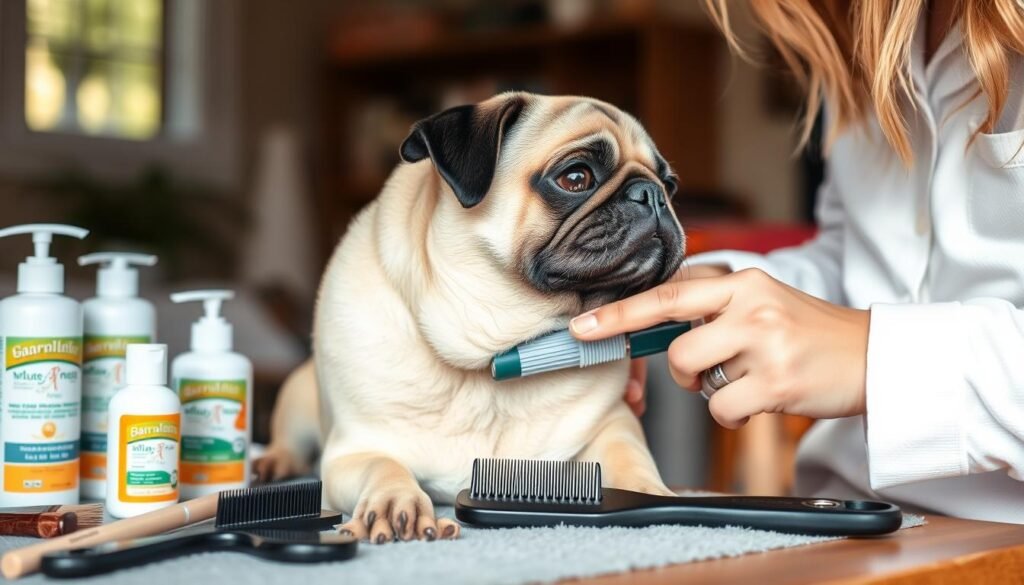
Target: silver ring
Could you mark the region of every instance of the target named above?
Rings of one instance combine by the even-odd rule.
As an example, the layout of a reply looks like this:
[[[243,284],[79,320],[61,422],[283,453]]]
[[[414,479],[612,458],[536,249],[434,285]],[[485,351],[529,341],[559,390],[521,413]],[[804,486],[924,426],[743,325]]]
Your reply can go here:
[[[714,391],[719,390],[731,382],[726,375],[724,371],[723,364],[719,363],[704,372],[703,377],[706,384]]]

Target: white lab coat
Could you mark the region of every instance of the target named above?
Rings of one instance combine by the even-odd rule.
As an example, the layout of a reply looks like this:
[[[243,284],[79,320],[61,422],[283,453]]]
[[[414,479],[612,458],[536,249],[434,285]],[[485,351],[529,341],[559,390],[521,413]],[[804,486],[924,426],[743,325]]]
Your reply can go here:
[[[885,141],[874,117],[862,129],[844,132],[831,150],[818,210],[820,233],[811,243],[762,256],[738,252],[715,252],[693,257],[692,263],[725,263],[735,270],[755,266],[784,282],[828,301],[871,310],[866,372],[867,416],[818,422],[800,445],[797,461],[797,491],[802,495],[875,497],[958,517],[1024,524],[1024,236],[1024,59],[1013,62],[1013,90],[995,132],[969,140],[988,107],[983,96],[962,105],[979,88],[965,53],[959,26],[952,30],[925,68],[922,24],[915,39],[911,60],[916,106],[904,108],[913,141],[914,165],[908,171]]]

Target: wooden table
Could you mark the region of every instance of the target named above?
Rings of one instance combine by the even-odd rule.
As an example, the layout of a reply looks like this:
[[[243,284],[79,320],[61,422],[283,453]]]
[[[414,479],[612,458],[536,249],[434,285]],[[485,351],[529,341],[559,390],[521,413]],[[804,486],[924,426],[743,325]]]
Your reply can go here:
[[[850,539],[725,559],[678,565],[661,569],[622,574],[582,581],[582,585],[621,585],[630,584],[653,585],[687,583],[713,584],[720,583],[753,585],[772,584],[788,585],[812,583],[909,585],[951,583],[994,585],[1005,583],[1024,583],[1024,525],[1003,524],[965,520],[929,515],[927,525],[902,531],[888,537],[872,539]]]

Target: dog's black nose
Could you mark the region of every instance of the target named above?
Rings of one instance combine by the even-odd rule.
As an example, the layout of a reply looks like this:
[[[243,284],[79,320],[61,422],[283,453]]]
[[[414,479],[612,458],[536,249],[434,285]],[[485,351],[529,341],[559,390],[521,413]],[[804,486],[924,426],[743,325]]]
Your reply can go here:
[[[660,186],[651,181],[639,180],[641,181],[635,181],[628,185],[625,190],[625,196],[631,201],[635,202],[651,209],[656,215],[660,215],[661,209],[665,207],[666,203],[664,193]]]

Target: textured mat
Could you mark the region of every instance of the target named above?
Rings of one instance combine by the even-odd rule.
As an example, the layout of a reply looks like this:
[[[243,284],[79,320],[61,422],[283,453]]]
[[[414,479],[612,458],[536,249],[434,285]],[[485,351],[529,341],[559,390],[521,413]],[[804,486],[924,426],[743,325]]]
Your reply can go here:
[[[835,538],[792,535],[730,527],[720,528],[661,526],[642,528],[590,528],[561,526],[549,528],[491,530],[464,528],[458,541],[396,543],[380,546],[363,544],[356,558],[347,562],[316,565],[289,565],[259,560],[239,553],[207,553],[75,581],[54,581],[37,574],[18,581],[25,584],[39,582],[168,585],[216,583],[220,585],[282,584],[286,585],[408,583],[420,585],[498,584],[503,585],[541,583],[734,556],[824,542]],[[0,550],[6,550],[36,541],[24,538],[0,537]],[[905,514],[903,529],[924,524],[924,517]],[[444,515],[452,518],[452,508],[438,510]]]

